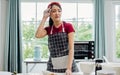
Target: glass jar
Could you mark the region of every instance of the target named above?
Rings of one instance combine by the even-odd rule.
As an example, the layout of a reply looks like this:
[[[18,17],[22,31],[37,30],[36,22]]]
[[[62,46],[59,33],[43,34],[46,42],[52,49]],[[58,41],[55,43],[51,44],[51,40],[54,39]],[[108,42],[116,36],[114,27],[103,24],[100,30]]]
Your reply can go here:
[[[40,49],[42,49],[38,46],[35,46],[34,49],[34,60],[36,61],[40,61],[41,58],[40,53]]]

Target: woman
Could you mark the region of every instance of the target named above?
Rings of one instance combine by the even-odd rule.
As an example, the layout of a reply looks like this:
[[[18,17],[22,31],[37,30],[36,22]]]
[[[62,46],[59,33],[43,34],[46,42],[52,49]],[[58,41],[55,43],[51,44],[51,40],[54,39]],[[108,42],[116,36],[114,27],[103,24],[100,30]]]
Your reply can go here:
[[[48,7],[44,12],[44,14],[41,22],[37,30],[36,35],[37,38],[41,38],[47,35],[48,35],[48,45],[50,53],[50,55],[47,65],[47,70],[53,72],[64,73],[65,71],[67,75],[71,75],[73,71],[74,72],[78,72],[78,69],[76,64],[74,60],[74,32],[75,32],[71,24],[69,23],[67,23],[61,20],[62,9],[60,4],[57,2],[51,2],[48,6]],[[44,28],[44,25],[48,17],[49,17],[49,26]]]

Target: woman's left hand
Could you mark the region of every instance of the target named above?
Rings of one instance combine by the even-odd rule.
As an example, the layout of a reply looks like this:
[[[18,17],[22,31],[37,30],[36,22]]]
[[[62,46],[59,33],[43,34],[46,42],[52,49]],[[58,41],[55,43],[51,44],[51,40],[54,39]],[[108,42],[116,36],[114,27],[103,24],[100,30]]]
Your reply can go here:
[[[65,75],[72,75],[72,74],[71,70],[67,69],[65,73],[67,74]]]

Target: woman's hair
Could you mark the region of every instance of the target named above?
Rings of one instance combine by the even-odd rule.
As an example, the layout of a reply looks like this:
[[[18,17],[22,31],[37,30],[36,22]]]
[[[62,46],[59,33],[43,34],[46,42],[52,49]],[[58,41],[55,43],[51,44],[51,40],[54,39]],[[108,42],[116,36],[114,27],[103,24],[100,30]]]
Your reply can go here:
[[[52,8],[53,4],[54,5],[58,6],[62,11],[61,5],[57,2],[51,2],[48,6],[48,8]],[[53,25],[53,21],[50,16],[49,21],[49,26],[52,26]]]

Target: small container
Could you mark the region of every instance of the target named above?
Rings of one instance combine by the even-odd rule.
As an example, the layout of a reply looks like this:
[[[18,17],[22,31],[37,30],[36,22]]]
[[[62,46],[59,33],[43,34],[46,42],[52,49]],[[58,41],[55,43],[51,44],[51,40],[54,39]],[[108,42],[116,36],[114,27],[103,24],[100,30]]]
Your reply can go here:
[[[34,49],[34,60],[36,61],[40,61],[41,58],[40,53],[40,49],[42,49],[38,46],[35,46]]]
[[[102,65],[100,64],[104,62],[103,61],[102,59],[96,59],[95,62],[95,75],[97,75],[97,71],[100,70],[102,70]]]

